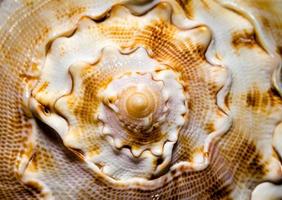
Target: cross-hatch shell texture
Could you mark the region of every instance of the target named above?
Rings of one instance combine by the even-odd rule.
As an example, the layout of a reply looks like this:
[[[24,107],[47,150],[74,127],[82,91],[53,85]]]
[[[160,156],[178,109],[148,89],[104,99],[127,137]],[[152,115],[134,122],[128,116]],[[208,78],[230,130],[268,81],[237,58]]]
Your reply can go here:
[[[203,0],[90,0],[41,0],[4,1],[0,1],[0,191],[0,199],[154,199],[208,199],[215,200],[224,199],[247,200],[282,199],[282,107],[281,68],[282,3],[277,1]]]

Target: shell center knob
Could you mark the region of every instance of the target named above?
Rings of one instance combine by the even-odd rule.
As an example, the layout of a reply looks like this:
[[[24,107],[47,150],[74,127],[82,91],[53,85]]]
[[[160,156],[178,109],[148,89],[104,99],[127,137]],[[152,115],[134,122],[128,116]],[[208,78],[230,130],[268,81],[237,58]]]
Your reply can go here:
[[[155,103],[151,101],[154,101],[147,96],[147,95],[142,92],[135,92],[126,98],[126,109],[129,115],[136,118],[141,118],[146,116],[152,112],[153,110],[153,105],[151,105]]]

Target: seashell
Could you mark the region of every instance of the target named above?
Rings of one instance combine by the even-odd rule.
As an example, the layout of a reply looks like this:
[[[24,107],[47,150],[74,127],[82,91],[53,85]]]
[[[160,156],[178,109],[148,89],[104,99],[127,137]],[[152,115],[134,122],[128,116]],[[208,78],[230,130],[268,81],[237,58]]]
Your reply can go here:
[[[282,199],[282,100],[281,65],[282,30],[281,11],[282,5],[279,1],[223,0],[109,0],[105,1],[91,0],[80,1],[68,0],[36,0],[9,1],[0,1],[0,109],[0,199],[195,199],[218,199],[251,200]]]

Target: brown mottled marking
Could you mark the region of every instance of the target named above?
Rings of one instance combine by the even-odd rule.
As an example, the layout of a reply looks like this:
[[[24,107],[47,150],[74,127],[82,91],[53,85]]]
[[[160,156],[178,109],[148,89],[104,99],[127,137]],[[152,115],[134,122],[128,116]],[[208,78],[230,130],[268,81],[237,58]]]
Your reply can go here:
[[[38,171],[38,155],[35,153],[34,153],[31,158],[29,163],[28,164],[27,170],[30,172],[34,172]]]
[[[70,18],[71,18],[82,13],[86,11],[86,8],[84,7],[72,7],[68,9],[68,11],[60,13],[59,12],[56,14],[56,18],[59,20],[65,18],[65,17]]]
[[[194,17],[194,12],[192,2],[192,0],[176,0],[178,3],[185,11],[186,16],[191,19]]]
[[[258,88],[254,87],[251,91],[248,92],[246,98],[246,102],[248,107],[254,107],[254,108],[259,106],[259,104],[260,92]]]
[[[211,164],[207,168],[202,171],[187,171],[183,167],[177,170],[181,172],[180,177],[176,171],[171,171],[171,175],[174,176],[174,180],[169,183],[171,185],[164,185],[163,188],[175,188],[169,194],[171,198],[166,199],[172,199],[172,197],[183,199],[188,199],[193,196],[196,199],[210,199],[214,200],[227,199],[231,199],[230,194],[232,191],[232,185],[228,178],[231,174],[228,173],[225,166],[226,166],[225,161],[220,154],[219,155],[216,149],[215,152],[211,156]],[[185,194],[181,192],[185,184],[189,188],[185,190]],[[201,182],[204,180],[208,183],[204,187]],[[186,182],[186,181],[188,177],[190,181]],[[174,194],[178,193],[178,198]],[[173,187],[176,186],[176,188]]]
[[[208,122],[210,123],[206,123],[204,127],[205,130],[209,133],[210,133],[216,130],[215,125],[214,126],[213,122]]]
[[[44,82],[37,90],[36,92],[39,93],[43,91],[48,87],[49,83],[48,82]]]
[[[281,55],[279,56],[282,56],[282,46],[278,46],[277,49],[277,53]]]
[[[22,3],[27,7],[32,7],[34,4],[34,0],[22,0]]]
[[[127,136],[127,140],[134,145],[143,145],[156,142],[161,140],[164,136],[164,133],[157,129],[149,133],[143,132],[138,132],[134,133],[130,131],[126,130]]]
[[[86,8],[82,7],[72,7],[74,8],[70,8],[69,12],[67,14],[68,17],[70,18],[76,15],[78,15],[86,11]]]
[[[209,10],[210,10],[210,5],[209,5],[207,0],[199,0],[201,1],[204,8],[204,9]]]
[[[87,77],[87,75],[88,75],[93,72],[93,71],[95,68],[96,63],[91,64],[85,63],[83,67],[80,72],[80,76],[83,77]],[[108,84],[110,82],[109,80]],[[98,63],[100,60],[99,58],[99,60]]]
[[[208,189],[207,193],[211,194],[210,195],[210,199],[220,199],[231,200],[233,199],[229,196],[232,191],[232,187],[231,189],[230,185],[226,185],[222,180],[218,180],[218,183],[213,185]]]
[[[181,161],[190,161],[192,160],[195,147],[195,145],[193,145],[193,139],[188,136],[186,136],[182,134],[180,134],[178,139],[177,146],[180,146],[179,151],[177,153],[178,159],[176,160]]]
[[[232,103],[232,95],[230,92],[225,96],[224,101],[224,102],[227,108],[229,108],[231,103]]]
[[[240,182],[244,180],[247,180],[254,185],[261,181],[269,171],[268,167],[267,169],[268,162],[263,161],[263,156],[258,150],[255,142],[246,138],[245,134],[251,134],[249,133],[243,133],[239,128],[233,127],[222,139],[220,142],[221,144],[221,155],[223,155],[228,162],[229,168],[234,174],[234,182]]]
[[[185,8],[188,3],[188,1],[191,2],[188,0],[176,0],[177,3],[183,8]]]
[[[256,44],[255,34],[252,31],[251,33],[245,30],[244,31],[236,32],[232,33],[232,44],[236,49],[244,47],[250,48],[254,47]]]
[[[282,104],[282,100],[280,96],[280,95],[276,89],[272,88],[270,88],[267,92],[268,97],[269,95],[269,101],[271,106],[280,105]]]
[[[17,150],[13,150],[13,153],[18,154],[20,158],[24,158],[23,157],[27,158],[31,158],[33,156],[34,150],[34,144],[29,141],[27,141],[23,139],[21,139],[21,143],[23,143],[23,149],[21,149],[19,153]],[[29,135],[33,134],[32,133],[32,124],[30,123],[28,123],[24,125],[25,130],[26,128],[26,133]],[[15,166],[16,169],[20,169],[20,164],[22,164],[21,160],[17,160]],[[20,171],[17,171],[17,176],[21,177],[22,175]]]
[[[262,23],[264,28],[269,28],[267,29],[271,28],[271,26],[269,20],[265,17],[261,16],[260,19],[261,19],[261,23]]]
[[[252,90],[249,91],[246,96],[246,104],[248,108],[249,106],[252,110],[257,111],[265,111],[267,106],[268,106],[269,102],[269,95],[260,92],[260,91],[257,87],[253,87]]]
[[[171,42],[168,41],[173,41],[173,37],[175,34],[176,29],[168,24],[164,21],[160,20],[158,20],[147,26],[144,29],[138,37],[137,35],[136,42],[139,43],[144,44],[151,49],[151,51],[155,53],[156,54],[160,53],[164,46],[170,49],[174,48],[171,43]]]
[[[170,65],[173,69],[183,73],[183,78],[186,82],[186,73],[182,70],[186,70],[184,66],[189,65],[189,70],[193,71],[193,67],[197,67],[202,62],[205,60],[204,53],[206,49],[203,45],[199,44],[193,44],[191,40],[183,41],[175,41],[174,35],[177,31],[177,29],[164,21],[158,20],[149,25],[145,27],[143,31],[137,36],[136,41],[138,43],[145,44],[146,48],[150,49],[153,54],[152,56],[160,59],[161,60],[165,60],[170,62]]]
[[[39,70],[39,66],[35,63],[31,63],[31,70],[34,71],[38,71]]]
[[[19,77],[21,77],[25,83],[28,83],[28,81],[38,80],[38,77],[36,76],[31,75],[27,74],[20,74]]]
[[[25,63],[24,64],[25,68],[28,69],[30,68],[30,72],[25,72],[19,75],[20,78],[22,78],[23,82],[28,84],[32,81],[38,80],[39,78],[39,77],[36,73],[40,72],[39,71],[39,66],[35,63],[31,63],[28,61]]]
[[[253,177],[260,176],[262,177],[266,175],[269,171],[269,170],[266,166],[269,164],[267,163],[268,162],[264,163],[262,161],[263,156],[259,153],[255,144],[255,142],[251,141],[247,142],[246,139],[243,144],[245,147],[247,151],[245,155],[241,158],[245,159],[241,161],[240,163],[244,163],[243,162],[248,160],[251,162],[247,162],[250,164],[246,167],[246,173],[250,173]],[[260,172],[259,174],[257,173]]]
[[[44,188],[37,182],[35,181],[30,181],[26,183],[24,183],[37,193],[40,194],[40,197],[44,197],[45,196],[42,192]]]
[[[42,32],[38,35],[38,37],[34,39],[34,43],[37,44],[41,42],[45,39],[46,39],[48,34],[50,33],[51,29],[50,28],[46,26],[47,27],[43,28]]]
[[[82,124],[87,123],[96,124],[96,120],[97,119],[93,118],[93,113],[95,113],[101,100],[100,99],[99,94],[98,96],[100,88],[105,88],[112,79],[112,76],[108,75],[103,77],[104,76],[98,76],[98,74],[103,72],[97,72],[95,71],[96,67],[95,65],[88,65],[80,74],[82,78],[83,79],[81,85],[82,83],[81,89],[82,87],[81,96],[82,98],[78,99],[78,97],[72,92],[68,99],[68,108],[72,108],[73,112],[77,117],[77,118]],[[75,82],[72,84],[76,84],[75,80],[72,80]],[[91,76],[90,74],[86,73],[91,73]],[[95,87],[92,86],[95,85]]]
[[[247,107],[251,107],[253,110],[258,111],[266,111],[268,110],[267,107],[273,107],[277,105],[282,103],[281,97],[280,99],[278,93],[277,95],[274,89],[269,89],[269,90],[265,92],[261,92],[255,85],[246,95],[243,95],[244,100],[245,99]]]
[[[208,85],[209,92],[212,96],[216,96],[217,93],[222,86],[216,83],[212,82],[211,81]]]
[[[20,152],[23,154],[27,156],[28,157],[29,157],[33,156],[34,150],[34,145],[31,143],[25,143],[24,146],[25,147],[23,152]]]
[[[270,0],[266,1],[264,0],[262,1],[246,1],[247,3],[248,4],[258,9],[259,10],[273,10],[273,4],[274,6],[273,1],[268,1]]]
[[[196,158],[194,157],[200,154],[206,156],[204,157],[208,157],[208,152],[204,152],[204,146],[199,146],[195,148],[192,153],[193,153],[193,156],[191,157]]]
[[[45,165],[49,165],[47,166],[50,167],[50,169],[54,169],[54,170],[58,169],[55,162],[55,159],[52,153],[47,150],[46,148],[42,147],[38,147],[36,150],[36,151],[32,157],[31,161],[29,163],[27,170],[36,169],[34,170],[39,170],[43,168],[44,168]]]

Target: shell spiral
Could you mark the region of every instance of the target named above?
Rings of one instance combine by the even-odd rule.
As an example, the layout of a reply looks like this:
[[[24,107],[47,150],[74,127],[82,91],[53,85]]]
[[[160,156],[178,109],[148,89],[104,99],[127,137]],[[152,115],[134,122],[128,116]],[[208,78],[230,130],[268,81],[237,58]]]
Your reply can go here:
[[[0,199],[7,199],[209,199],[254,199],[282,199],[282,97],[281,69],[282,25],[280,9],[282,4],[276,1],[190,0],[147,0],[143,1],[121,0],[94,1],[48,0],[4,1],[0,2],[0,68],[1,75],[0,88]]]

